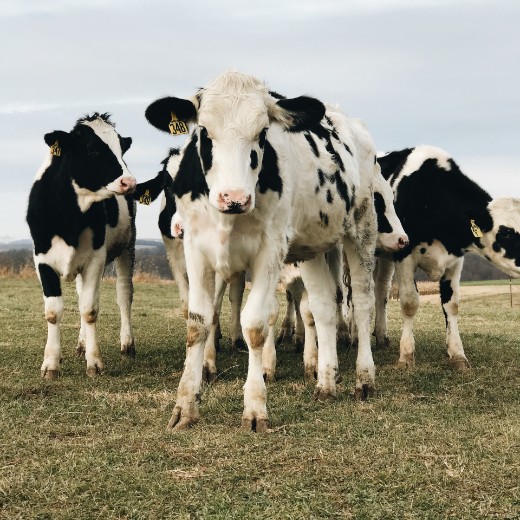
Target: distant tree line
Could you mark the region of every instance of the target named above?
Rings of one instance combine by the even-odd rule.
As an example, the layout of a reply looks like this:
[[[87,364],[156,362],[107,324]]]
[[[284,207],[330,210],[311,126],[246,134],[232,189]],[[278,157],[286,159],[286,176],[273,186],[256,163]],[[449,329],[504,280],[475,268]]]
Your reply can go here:
[[[164,246],[156,242],[147,242],[141,246],[138,240],[138,245],[136,249],[136,270],[145,273],[164,279],[173,279],[167,260]],[[464,265],[462,273],[462,281],[494,280],[507,279],[506,275],[480,256],[473,254],[466,254]],[[32,250],[27,249],[13,249],[11,250],[0,251],[0,273],[16,275],[26,271],[33,266]],[[424,272],[419,269],[415,276],[418,281],[424,281],[429,279]],[[106,275],[115,274],[114,264],[107,266]]]

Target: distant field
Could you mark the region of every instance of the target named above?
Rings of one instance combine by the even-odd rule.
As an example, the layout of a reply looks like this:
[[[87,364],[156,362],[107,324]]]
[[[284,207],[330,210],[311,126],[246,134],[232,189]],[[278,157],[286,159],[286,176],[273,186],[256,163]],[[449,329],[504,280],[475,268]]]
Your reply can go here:
[[[507,285],[511,284],[509,279],[506,280],[488,280],[472,281],[462,282],[461,285],[467,286],[490,285]],[[512,285],[520,285],[520,279],[512,279],[511,282]]]
[[[106,366],[105,374],[93,381],[84,376],[84,363],[75,356],[78,318],[73,284],[66,287],[66,313],[63,328],[63,376],[53,383],[41,380],[39,374],[46,334],[41,293],[36,279],[0,278],[0,388],[0,519],[67,519],[252,518],[459,519],[520,518],[520,302],[510,309],[508,298],[498,294],[460,303],[460,329],[472,370],[462,375],[450,371],[444,353],[444,318],[438,305],[422,304],[416,322],[417,368],[408,372],[396,369],[400,324],[399,302],[390,302],[391,350],[375,352],[378,393],[370,402],[353,402],[355,352],[342,348],[339,357],[343,378],[335,403],[322,404],[313,400],[313,388],[303,383],[303,360],[288,345],[278,351],[278,381],[268,386],[268,406],[273,432],[259,435],[241,431],[242,389],[246,373],[247,353],[231,351],[227,337],[228,305],[224,308],[222,349],[219,355],[219,379],[202,390],[201,422],[189,432],[173,434],[166,430],[184,360],[185,326],[177,309],[179,300],[173,283],[137,283],[133,311],[138,355],[134,362],[121,359],[118,353],[119,319],[113,283],[103,282],[99,334]]]

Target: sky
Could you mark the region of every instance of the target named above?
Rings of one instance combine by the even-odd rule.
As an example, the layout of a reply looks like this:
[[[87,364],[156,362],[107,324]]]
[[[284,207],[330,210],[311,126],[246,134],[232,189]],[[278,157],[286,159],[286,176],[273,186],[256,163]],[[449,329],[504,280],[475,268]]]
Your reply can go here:
[[[38,169],[48,151],[42,135],[55,129],[70,131],[78,117],[94,112],[110,112],[120,134],[133,137],[133,145],[124,158],[139,183],[157,174],[170,146],[180,146],[184,138],[165,135],[146,123],[143,112],[152,101],[163,96],[189,97],[220,73],[232,69],[254,75],[288,98],[306,94],[340,106],[346,114],[365,120],[379,151],[396,150],[421,144],[431,144],[448,150],[465,173],[495,197],[520,195],[520,0],[250,0],[205,0],[182,2],[171,0],[0,0],[0,182],[0,241],[30,238],[25,216],[29,190]],[[158,203],[138,207],[137,238],[161,238],[157,227]]]

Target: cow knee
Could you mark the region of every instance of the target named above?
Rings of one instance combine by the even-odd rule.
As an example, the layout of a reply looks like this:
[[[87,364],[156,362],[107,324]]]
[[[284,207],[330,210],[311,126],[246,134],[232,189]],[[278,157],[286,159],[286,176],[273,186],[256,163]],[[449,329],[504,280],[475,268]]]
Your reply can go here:
[[[94,308],[90,308],[85,310],[81,313],[82,317],[86,323],[91,324],[93,324],[97,322],[98,316],[98,310]]]
[[[266,337],[265,330],[261,327],[254,327],[250,328],[245,329],[246,340],[248,340],[248,344],[250,345],[252,349],[257,349],[262,348],[265,342]]]
[[[208,331],[209,327],[205,324],[204,319],[200,314],[192,313],[188,313],[187,332],[187,337],[186,344],[187,348],[189,348],[196,344],[198,344],[206,341],[208,335]]]

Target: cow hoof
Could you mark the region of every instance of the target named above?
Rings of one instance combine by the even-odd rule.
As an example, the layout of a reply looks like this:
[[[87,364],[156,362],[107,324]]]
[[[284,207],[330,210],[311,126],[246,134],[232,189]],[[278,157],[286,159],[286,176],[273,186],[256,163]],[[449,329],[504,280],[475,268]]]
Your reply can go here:
[[[198,417],[195,415],[182,415],[182,410],[180,406],[175,406],[167,427],[167,430],[174,431],[181,431],[186,430],[191,427],[195,425],[198,421]]]
[[[78,342],[78,344],[76,348],[76,354],[78,358],[84,358],[85,356],[85,346],[84,342]]]
[[[335,400],[336,396],[332,392],[317,388],[315,391],[314,397],[317,401],[324,402],[329,402]]]
[[[264,433],[268,432],[269,428],[269,423],[268,419],[260,419],[253,417],[252,419],[246,418],[242,418],[242,429],[249,431],[252,431],[258,433]]]
[[[233,342],[233,348],[240,351],[248,351],[247,346],[245,342],[241,337]]]
[[[382,350],[389,349],[390,347],[390,340],[388,336],[385,336],[382,338],[376,336],[376,341],[375,348],[378,349]]]
[[[51,380],[58,379],[60,375],[60,371],[59,370],[55,370],[43,369],[41,372],[41,376],[45,379]]]
[[[363,384],[360,388],[356,387],[354,394],[354,399],[357,401],[364,401],[368,399],[369,398],[374,397],[375,393],[375,388],[371,385],[367,384]]]
[[[450,358],[448,362],[454,371],[459,372],[465,372],[469,370],[470,368],[470,364],[466,357],[462,356],[455,356],[451,358]]]
[[[207,383],[209,384],[216,380],[217,376],[217,374],[216,370],[212,370],[209,366],[204,366],[203,369],[202,376],[202,380]]]
[[[415,358],[413,353],[411,354],[406,354],[401,356],[397,363],[397,368],[406,369],[413,369],[415,366]]]
[[[86,371],[86,375],[91,378],[95,378],[97,376],[102,375],[103,367],[101,364],[97,363],[95,365],[87,367]]]
[[[121,356],[128,358],[130,358],[135,359],[136,355],[136,351],[135,347],[132,343],[131,345],[121,347]]]

